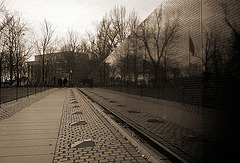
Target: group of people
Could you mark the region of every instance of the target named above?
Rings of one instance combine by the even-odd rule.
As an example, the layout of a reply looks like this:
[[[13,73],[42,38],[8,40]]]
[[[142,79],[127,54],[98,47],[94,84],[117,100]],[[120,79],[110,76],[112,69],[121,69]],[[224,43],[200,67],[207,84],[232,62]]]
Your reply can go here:
[[[66,87],[68,82],[67,78],[65,77],[64,79],[60,78],[58,80],[58,84],[60,88],[62,87]]]

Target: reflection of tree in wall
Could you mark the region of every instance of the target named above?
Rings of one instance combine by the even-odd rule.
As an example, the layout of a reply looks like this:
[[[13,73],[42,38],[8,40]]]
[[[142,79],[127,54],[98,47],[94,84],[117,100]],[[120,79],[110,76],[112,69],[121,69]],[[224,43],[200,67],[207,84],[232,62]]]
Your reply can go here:
[[[240,80],[240,32],[239,32],[240,30],[233,26],[226,17],[225,20],[227,24],[231,30],[232,31],[232,35],[231,39],[233,40],[232,43],[232,48],[229,54],[230,56],[229,62],[227,67],[228,67],[229,72],[231,72],[231,75],[237,79]]]
[[[146,49],[146,51],[152,63],[154,74],[154,84],[156,87],[159,81],[160,77],[161,61],[164,65],[162,66],[162,73],[167,72],[163,70],[165,67],[166,69],[166,60],[168,56],[170,51],[174,45],[174,43],[176,40],[177,33],[179,30],[179,21],[178,23],[179,14],[174,13],[174,12],[168,15],[164,15],[163,11],[161,6],[155,10],[152,15],[145,20],[139,27],[136,33],[137,38],[142,41]],[[164,75],[163,73],[163,77],[166,78],[166,74]],[[166,19],[164,19],[164,16],[166,16]]]
[[[126,14],[126,8],[121,6],[117,6],[104,16],[100,22],[96,27],[96,34],[94,35],[89,34],[89,39],[91,44],[91,48],[92,57],[95,58],[96,64],[96,69],[98,72],[98,76],[100,85],[105,85],[107,80],[107,78],[109,75],[109,71],[105,71],[109,69],[109,65],[106,64],[105,60],[113,51],[118,45],[122,43],[125,38],[130,34],[131,30],[137,26],[138,20],[136,13],[134,11],[129,15]]]
[[[116,63],[116,68],[119,75],[120,73],[120,76],[121,82],[127,80],[127,58],[126,56],[122,56],[119,58],[118,59]]]
[[[228,26],[229,30],[231,30],[231,47],[229,50],[229,60],[228,60],[226,65],[226,69],[225,73],[226,73],[225,77],[227,82],[224,82],[227,84],[225,84],[228,89],[227,94],[228,97],[230,97],[231,107],[237,110],[239,109],[239,102],[240,84],[239,86],[240,80],[240,28],[237,28],[239,27],[233,25],[227,17],[226,16],[225,20]]]
[[[235,95],[239,94],[238,89],[239,89],[240,75],[240,37],[239,30],[236,24],[230,21],[234,21],[228,15],[227,8],[223,7],[224,15],[220,21],[221,21],[224,26],[225,30],[230,31],[229,35],[224,35],[224,36],[219,33],[214,32],[214,29],[203,29],[203,57],[198,57],[202,60],[203,68],[203,91],[204,95],[203,104],[206,105],[216,107],[220,107],[224,108],[224,104],[228,103],[232,107],[236,107],[235,103],[238,101]],[[220,28],[217,23],[216,27]]]
[[[182,74],[181,75],[181,70],[179,64],[180,63],[174,60],[170,59],[168,61],[167,74],[166,74],[167,76],[165,77],[170,78],[174,78],[172,79],[180,78]],[[196,72],[192,71],[191,70],[192,74],[196,74],[194,73]],[[194,65],[193,63],[192,66],[190,67],[194,67],[193,65]]]
[[[222,59],[221,54],[220,54],[218,45],[219,43],[219,37],[215,34],[212,32],[208,31],[205,29],[203,29],[203,47],[202,45],[203,51],[203,56],[202,60],[203,68],[203,78],[205,82],[209,81],[212,77],[213,74],[217,74],[220,73],[220,69],[222,66]]]
[[[238,80],[240,80],[240,34],[239,13],[233,15],[232,10],[227,2],[225,2],[219,5],[222,7],[222,11],[224,15],[223,22],[227,26],[227,30],[229,30],[231,31],[231,35],[228,41],[228,44],[232,46],[226,50],[228,50],[228,58],[226,69],[228,75],[230,75]],[[238,13],[238,10],[237,11]]]
[[[124,56],[119,59],[118,59],[117,63],[115,67],[115,71],[117,71],[120,75],[122,80],[125,81],[129,80],[129,82],[134,81],[134,85],[137,85],[138,81],[138,77],[139,75],[142,71],[141,69],[142,67],[141,62],[142,64],[140,56],[134,55],[127,55],[129,56]]]

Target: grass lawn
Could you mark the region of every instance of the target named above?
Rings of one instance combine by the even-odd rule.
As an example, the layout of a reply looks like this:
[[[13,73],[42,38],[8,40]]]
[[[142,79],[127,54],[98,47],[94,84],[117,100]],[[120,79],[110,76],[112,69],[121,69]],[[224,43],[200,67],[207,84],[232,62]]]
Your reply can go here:
[[[4,103],[9,101],[16,100],[16,98],[20,98],[25,97],[29,95],[37,93],[48,89],[47,87],[43,88],[45,87],[40,88],[42,87],[27,87],[29,88],[25,87],[18,87],[18,90],[16,87],[13,87],[9,88],[1,88],[1,94],[0,99],[1,97],[1,103]]]

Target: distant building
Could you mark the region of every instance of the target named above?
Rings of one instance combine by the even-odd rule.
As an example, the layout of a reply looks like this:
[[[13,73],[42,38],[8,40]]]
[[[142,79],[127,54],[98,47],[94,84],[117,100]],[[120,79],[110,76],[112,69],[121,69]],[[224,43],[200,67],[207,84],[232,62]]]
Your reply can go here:
[[[44,57],[44,79],[45,85],[57,86],[58,85],[57,81],[59,78],[63,78],[62,79],[66,77],[68,81],[68,84],[75,84],[84,79],[84,76],[83,71],[80,71],[82,67],[84,67],[87,62],[89,58],[88,54],[84,53],[61,52],[60,52],[57,53],[47,54]],[[36,55],[34,61],[29,61],[28,63],[30,84],[35,84],[39,85],[43,84],[43,67],[43,62],[42,60],[43,56],[41,55]]]

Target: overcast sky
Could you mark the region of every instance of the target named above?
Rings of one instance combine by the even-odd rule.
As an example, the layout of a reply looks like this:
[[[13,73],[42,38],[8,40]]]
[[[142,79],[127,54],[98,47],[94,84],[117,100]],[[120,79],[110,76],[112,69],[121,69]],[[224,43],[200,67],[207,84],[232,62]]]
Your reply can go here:
[[[53,24],[54,27],[57,27],[55,34],[61,37],[70,29],[77,31],[83,35],[87,30],[91,30],[93,26],[93,22],[98,22],[105,14],[107,12],[112,9],[117,5],[121,5],[125,6],[128,11],[132,11],[134,8],[139,14],[140,20],[144,20],[161,2],[163,0],[5,0],[5,5],[13,11],[15,10],[22,14],[22,17],[33,27],[36,32],[38,32],[41,23],[43,22],[44,18]]]

